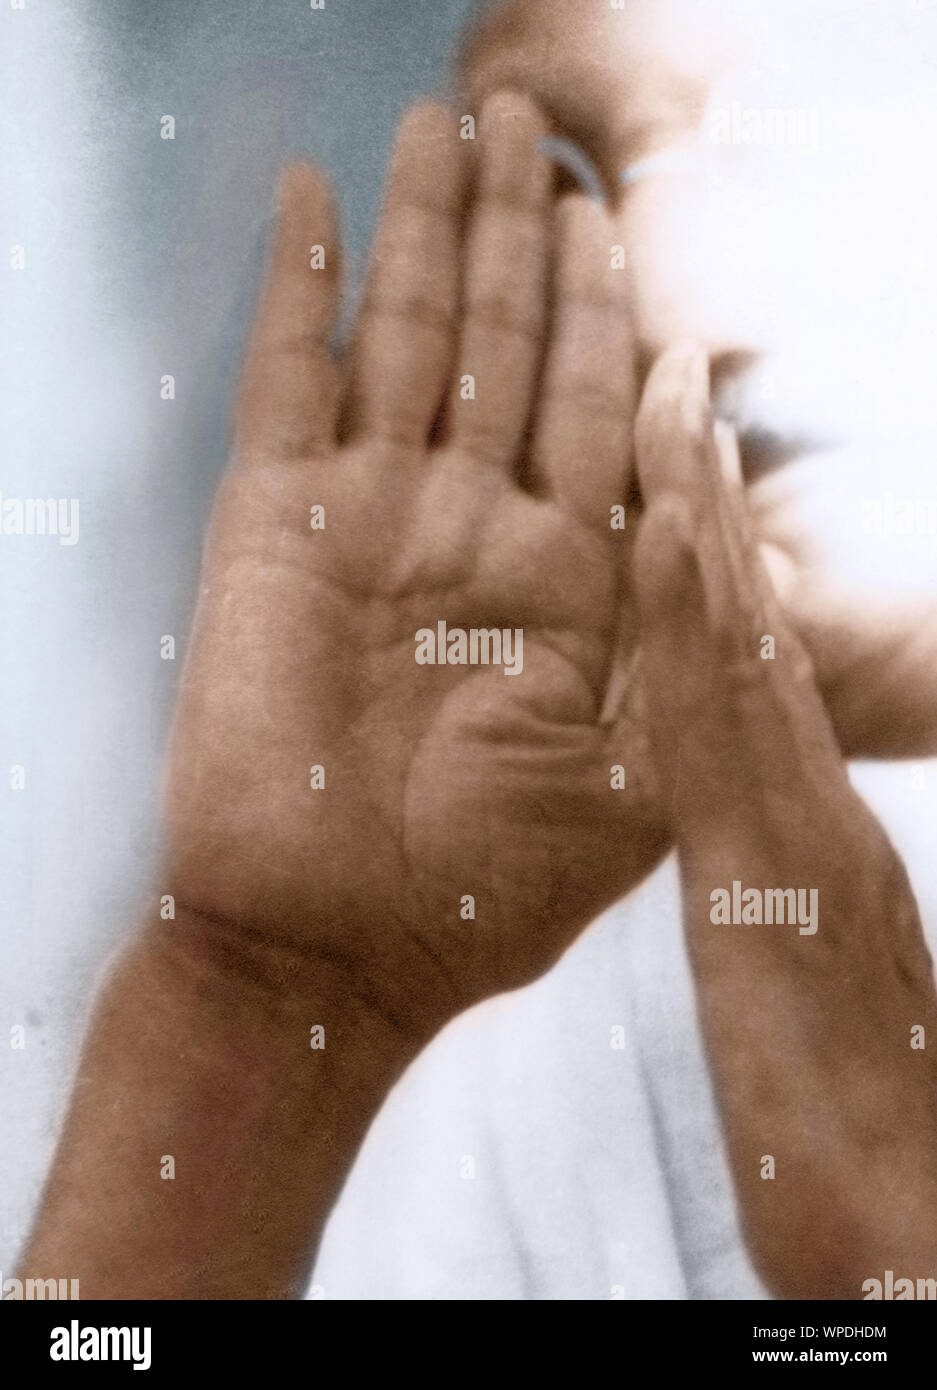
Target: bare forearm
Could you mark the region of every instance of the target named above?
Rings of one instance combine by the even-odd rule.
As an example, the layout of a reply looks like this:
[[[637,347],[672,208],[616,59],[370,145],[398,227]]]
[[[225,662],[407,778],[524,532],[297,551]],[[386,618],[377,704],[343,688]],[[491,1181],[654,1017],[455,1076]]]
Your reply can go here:
[[[850,825],[831,827],[806,815],[794,837],[788,825],[767,853],[737,842],[729,852],[683,858],[685,918],[702,1022],[721,1108],[739,1204],[750,1248],[770,1288],[781,1297],[860,1298],[864,1281],[892,1268],[900,1278],[937,1278],[937,1079],[930,1049],[919,1044],[937,1037],[937,1010],[930,961],[902,867],[880,839],[862,845],[861,822],[866,813],[856,800]],[[711,922],[711,894],[735,883],[743,888],[796,887],[817,890],[818,923],[815,935],[801,934],[799,924]]]
[[[891,1269],[908,1278],[937,1278],[937,1078],[932,1060],[937,1017],[933,971],[910,886],[888,838],[852,789],[810,662],[776,601],[751,529],[732,439],[712,426],[706,359],[684,347],[662,356],[651,375],[638,420],[638,465],[649,502],[637,547],[647,668],[661,781],[668,791],[682,874],[685,922],[699,1003],[742,1216],[753,1256],[773,1291],[783,1297],[860,1298],[863,1282]]]
[[[33,1236],[22,1262],[26,1271],[56,1268],[80,1279],[82,1298],[287,1298],[301,1296],[322,1226],[369,1122],[393,1081],[420,1046],[362,1001],[329,963],[274,954],[245,932],[184,915],[146,931],[118,961],[97,1003],[66,1126]]]

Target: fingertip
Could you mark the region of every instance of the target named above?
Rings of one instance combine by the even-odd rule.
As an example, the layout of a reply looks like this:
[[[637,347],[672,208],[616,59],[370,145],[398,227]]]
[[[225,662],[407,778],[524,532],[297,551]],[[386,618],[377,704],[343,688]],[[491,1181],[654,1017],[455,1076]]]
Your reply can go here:
[[[339,272],[341,250],[337,209],[328,176],[316,164],[294,160],[282,169],[277,179],[275,199],[274,269],[292,274],[309,264],[315,247],[322,247],[321,265],[330,280]]]
[[[245,361],[238,410],[238,434],[242,444],[262,442],[263,450],[296,455],[310,451],[314,443],[329,437],[334,410],[334,366],[330,358],[330,342],[335,323],[341,283],[342,259],[337,213],[326,176],[315,165],[295,160],[281,169],[276,182],[276,220],[265,279]]]
[[[507,125],[516,125],[538,131],[540,135],[546,134],[548,126],[547,118],[532,97],[527,93],[506,87],[494,91],[485,97],[481,112],[481,122],[483,133],[492,128]]]
[[[546,203],[554,184],[554,165],[541,144],[550,131],[549,120],[528,94],[506,89],[496,91],[486,98],[481,110],[478,131],[479,152],[481,156],[481,185],[489,195],[503,201],[524,206],[540,206]]]
[[[668,492],[690,494],[698,485],[703,461],[701,452],[710,446],[713,420],[711,410],[708,354],[697,340],[686,340],[674,344],[661,353],[653,364],[644,387],[635,424],[635,442],[637,466],[642,491],[646,499]]]
[[[280,204],[290,200],[292,191],[308,185],[317,178],[317,171],[310,162],[301,160],[292,160],[281,168],[278,178],[278,196]]]
[[[454,214],[465,197],[467,148],[472,142],[462,139],[454,113],[440,101],[425,99],[411,105],[400,120],[391,157],[384,206],[385,216],[401,205],[432,205],[445,215]]]
[[[686,339],[671,345],[658,356],[652,366],[645,385],[638,422],[645,429],[657,424],[661,418],[680,423],[685,431],[701,437],[709,422],[710,385],[708,355],[698,340]]]
[[[396,149],[412,146],[425,153],[427,147],[443,142],[456,149],[455,141],[462,145],[453,112],[438,100],[422,99],[412,104],[404,113],[400,121],[395,142]]]
[[[400,119],[398,129],[400,135],[426,133],[451,122],[452,116],[451,110],[443,101],[430,97],[419,97],[408,105]]]
[[[319,167],[310,162],[295,160],[287,164],[280,170],[277,180],[275,198],[275,209],[280,218],[290,215],[295,209],[331,203],[331,194],[327,176]]]

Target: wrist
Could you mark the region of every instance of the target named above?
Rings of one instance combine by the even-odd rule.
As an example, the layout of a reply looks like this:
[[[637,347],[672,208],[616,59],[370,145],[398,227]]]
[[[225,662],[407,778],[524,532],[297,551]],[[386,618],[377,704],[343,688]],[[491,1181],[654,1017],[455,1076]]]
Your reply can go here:
[[[419,1047],[345,983],[344,971],[330,961],[294,963],[266,945],[242,946],[245,936],[184,908],[172,920],[149,923],[116,960],[98,998],[81,1060],[78,1086],[24,1268],[57,1265],[73,1270],[87,1298],[301,1298],[321,1230],[369,1126],[389,1089]]]
[[[395,1057],[403,1067],[459,1009],[433,969],[405,968],[390,945],[383,960],[378,958],[368,931],[355,932],[346,922],[324,915],[313,922],[237,916],[199,903],[197,898],[174,898],[173,919],[151,918],[145,923],[137,948],[164,978],[185,990],[205,991],[224,1000],[237,1015],[262,1016],[276,1030],[292,1032],[308,1019],[307,1033],[316,1024],[309,1011],[325,1010],[363,1053],[379,1053],[392,1070]]]

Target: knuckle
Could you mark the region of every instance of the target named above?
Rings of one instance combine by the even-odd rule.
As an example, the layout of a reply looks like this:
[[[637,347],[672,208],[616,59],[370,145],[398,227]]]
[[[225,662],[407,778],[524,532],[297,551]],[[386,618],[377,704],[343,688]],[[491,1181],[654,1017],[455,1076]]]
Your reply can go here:
[[[455,324],[455,317],[452,311],[436,296],[423,289],[411,289],[392,294],[385,292],[371,292],[362,304],[361,319],[365,326],[365,342],[368,331],[380,324],[386,325],[392,329],[417,329],[431,332],[448,337]]]

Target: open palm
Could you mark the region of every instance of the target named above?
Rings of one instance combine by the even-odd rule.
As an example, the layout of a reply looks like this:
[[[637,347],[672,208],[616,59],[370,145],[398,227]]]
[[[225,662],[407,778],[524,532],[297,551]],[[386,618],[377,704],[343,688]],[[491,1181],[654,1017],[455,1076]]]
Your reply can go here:
[[[542,123],[529,101],[502,94],[486,103],[475,161],[451,117],[429,105],[410,114],[398,142],[369,282],[348,366],[339,369],[327,352],[339,284],[333,212],[320,177],[300,166],[285,179],[277,246],[244,380],[236,459],[217,502],[196,629],[175,731],[169,793],[172,858],[182,899],[211,919],[246,922],[287,943],[310,941],[376,979],[430,979],[460,1004],[528,981],[550,965],[583,924],[647,873],[667,844],[649,770],[624,578],[630,537],[610,525],[626,489],[635,389],[623,280],[610,265],[613,236],[603,211],[579,196],[554,203],[550,167],[537,150]],[[419,663],[417,634],[442,622],[450,631],[508,630],[516,644],[511,664]]]

